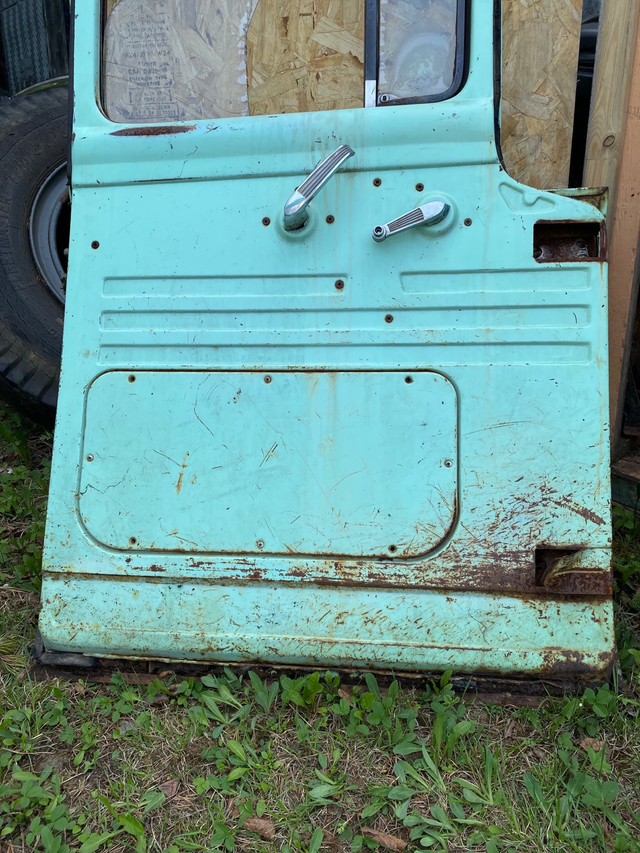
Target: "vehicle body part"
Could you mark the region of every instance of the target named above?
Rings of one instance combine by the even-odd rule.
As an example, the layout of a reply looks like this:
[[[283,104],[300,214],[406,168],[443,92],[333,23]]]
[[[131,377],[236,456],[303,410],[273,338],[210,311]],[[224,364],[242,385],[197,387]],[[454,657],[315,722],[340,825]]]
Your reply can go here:
[[[415,5],[416,20],[392,38],[394,3],[382,4],[360,24],[360,5],[317,2],[316,12],[294,27],[264,1],[235,11],[243,36],[206,16],[202,2],[119,0],[104,23],[97,1],[77,7],[73,216],[62,377],[43,568],[41,631],[46,650],[109,657],[434,671],[591,681],[608,676],[614,653],[611,594],[605,243],[601,211],[579,200],[522,186],[502,171],[495,140],[493,21],[485,6],[444,0]],[[355,154],[313,199],[304,228],[285,230],[281,203],[317,164],[347,142]],[[372,225],[436,202],[449,208],[443,219],[400,231],[381,243],[372,239]],[[290,69],[253,61],[268,50],[250,40],[262,32],[300,64]],[[213,59],[228,48],[242,67],[233,79]],[[351,106],[356,76],[367,107]],[[343,89],[331,67],[350,69]]]
[[[348,158],[352,157],[355,152],[347,145],[342,145],[315,167],[311,173],[289,198],[285,205],[283,226],[286,231],[294,231],[303,227],[308,218],[307,206],[332,176]]]

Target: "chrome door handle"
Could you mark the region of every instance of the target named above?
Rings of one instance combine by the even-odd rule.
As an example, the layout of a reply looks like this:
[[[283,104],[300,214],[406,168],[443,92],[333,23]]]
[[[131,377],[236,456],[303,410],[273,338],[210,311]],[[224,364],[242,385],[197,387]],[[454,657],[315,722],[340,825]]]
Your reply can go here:
[[[376,225],[372,232],[373,239],[377,242],[382,242],[388,237],[400,232],[419,225],[434,225],[443,220],[449,212],[450,206],[442,201],[431,201],[414,209],[384,225]]]
[[[308,217],[307,207],[311,201],[341,165],[356,153],[347,145],[342,145],[317,165],[305,180],[293,193],[287,201],[284,208],[284,229],[288,231],[298,230],[304,225]]]

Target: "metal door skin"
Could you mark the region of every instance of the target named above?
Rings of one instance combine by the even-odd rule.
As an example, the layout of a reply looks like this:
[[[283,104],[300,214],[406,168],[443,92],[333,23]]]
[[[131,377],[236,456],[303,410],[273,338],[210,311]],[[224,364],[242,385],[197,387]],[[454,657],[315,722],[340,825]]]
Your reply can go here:
[[[457,411],[455,388],[443,377],[430,372],[223,372],[197,371],[172,375],[172,397],[166,399],[167,372],[107,372],[96,379],[88,394],[78,511],[88,532],[101,544],[120,550],[350,557],[407,558],[426,554],[442,542],[456,519]],[[131,417],[144,410],[145,428],[130,431]],[[105,411],[104,400],[120,400],[118,408]],[[125,527],[119,508],[128,505]]]
[[[99,106],[101,22],[96,3],[78,7],[76,23],[73,211],[62,375],[45,551],[41,629],[47,647],[94,653],[190,660],[260,660],[273,662],[594,677],[608,671],[613,655],[610,567],[606,291],[601,212],[583,202],[518,185],[500,167],[494,136],[493,22],[480,3],[469,7],[465,70],[447,99],[341,109],[201,118],[110,120]],[[288,230],[284,206],[318,163],[345,145],[353,151],[312,199],[304,227]],[[380,98],[396,84],[389,69]],[[559,240],[582,248],[557,254]]]

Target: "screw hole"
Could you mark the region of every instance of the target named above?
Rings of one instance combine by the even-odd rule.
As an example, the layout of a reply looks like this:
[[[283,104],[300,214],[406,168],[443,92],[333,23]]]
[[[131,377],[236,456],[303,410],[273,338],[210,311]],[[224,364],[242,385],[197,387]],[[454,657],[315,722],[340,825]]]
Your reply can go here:
[[[452,460],[448,459],[447,458],[444,462],[444,466],[447,468],[451,468],[453,465],[453,464]]]
[[[386,323],[392,323],[394,320],[394,318],[392,314],[386,314],[384,319]]]
[[[262,223],[264,227],[269,226],[271,221],[269,217],[265,217],[262,219]]]
[[[132,546],[133,546],[137,544],[137,540],[135,536],[134,538],[133,536],[129,538],[129,545]]]
[[[381,186],[382,182],[381,178],[377,177],[373,179],[373,184],[376,188],[377,187]]]
[[[335,220],[334,216],[330,214],[326,216],[326,221],[328,224],[332,224]]]
[[[418,182],[415,186],[416,191],[421,192],[425,191],[424,190],[424,184],[420,182]]]
[[[261,550],[262,549],[264,548],[264,543],[262,540],[258,540],[256,543],[256,547]]]
[[[344,289],[344,281],[340,279],[337,279],[335,283],[335,289],[340,290]]]
[[[264,378],[264,383],[267,384],[271,383],[272,382],[272,378],[270,375],[266,375]]]
[[[95,240],[91,242],[91,248],[95,250],[96,249],[98,249],[100,245],[99,241]]]
[[[404,380],[406,384],[411,384],[415,381],[414,380],[412,376],[406,376]]]
[[[134,383],[136,380],[136,376],[132,374],[131,373],[128,377],[128,382],[130,383]]]
[[[470,226],[472,223],[472,219],[470,218],[465,218],[464,223],[465,226]]]
[[[389,552],[391,553],[395,553],[397,550],[397,546],[395,545],[390,545],[388,548]]]
[[[94,455],[92,454],[88,454],[86,457],[86,461],[89,462],[93,462],[94,460]]]

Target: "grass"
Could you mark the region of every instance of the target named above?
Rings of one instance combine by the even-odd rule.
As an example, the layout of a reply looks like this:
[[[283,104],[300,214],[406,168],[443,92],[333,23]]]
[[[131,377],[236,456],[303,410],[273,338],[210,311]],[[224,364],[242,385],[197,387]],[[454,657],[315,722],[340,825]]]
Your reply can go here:
[[[5,528],[0,548],[0,851],[181,853],[212,850],[323,853],[366,850],[509,851],[640,851],[640,524],[631,512],[616,514],[616,593],[620,667],[615,685],[578,696],[546,699],[536,708],[501,707],[469,701],[453,692],[447,672],[440,680],[411,688],[392,682],[383,689],[370,674],[361,684],[345,684],[335,672],[319,672],[300,676],[225,669],[202,678],[178,678],[166,672],[135,686],[116,674],[109,684],[34,680],[27,660],[38,614],[39,565],[49,465],[50,437],[6,407],[0,411],[0,510]]]

